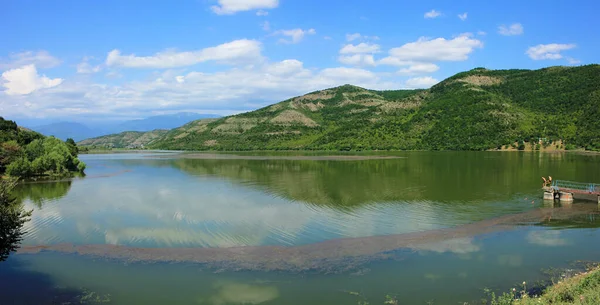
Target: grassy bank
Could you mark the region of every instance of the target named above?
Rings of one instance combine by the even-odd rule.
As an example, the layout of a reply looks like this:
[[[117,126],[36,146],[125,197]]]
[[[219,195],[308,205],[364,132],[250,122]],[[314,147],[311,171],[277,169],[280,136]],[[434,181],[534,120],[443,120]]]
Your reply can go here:
[[[587,305],[595,305],[600,304],[600,266],[596,265],[595,267],[571,277],[563,279],[544,289],[542,293],[538,295],[532,294],[527,291],[527,285],[525,281],[520,289],[515,288],[510,292],[497,297],[492,293],[487,304],[494,305],[530,305],[549,304],[564,305],[568,304]]]

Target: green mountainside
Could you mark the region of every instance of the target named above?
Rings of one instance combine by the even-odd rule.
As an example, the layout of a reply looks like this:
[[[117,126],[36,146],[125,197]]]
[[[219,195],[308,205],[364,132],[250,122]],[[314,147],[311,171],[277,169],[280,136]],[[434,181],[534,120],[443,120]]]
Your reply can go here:
[[[169,131],[147,145],[152,148],[191,150],[393,150],[480,150],[501,148],[525,142],[539,143],[540,138],[543,146],[562,145],[596,150],[600,148],[600,64],[576,67],[553,67],[537,70],[490,70],[478,68],[452,76],[427,90],[409,90],[375,91],[349,85],[314,92],[250,112],[218,119],[193,121],[181,127]]]
[[[169,130],[160,129],[146,132],[131,131],[127,131],[116,134],[112,134],[83,140],[77,143],[78,145],[88,147],[94,147],[126,148],[143,148],[166,134]]]

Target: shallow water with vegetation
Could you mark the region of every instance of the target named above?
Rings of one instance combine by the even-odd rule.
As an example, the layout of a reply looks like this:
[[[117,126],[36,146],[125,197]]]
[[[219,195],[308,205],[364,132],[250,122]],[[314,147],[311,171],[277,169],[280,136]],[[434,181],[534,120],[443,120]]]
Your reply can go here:
[[[597,203],[579,200],[567,205],[541,201],[541,176],[585,182],[600,182],[600,154],[491,152],[408,152],[404,153],[368,153],[352,157],[289,157],[299,153],[241,154],[234,158],[222,155],[183,155],[159,153],[85,155],[80,157],[87,165],[86,177],[49,182],[38,181],[19,185],[14,193],[33,214],[19,252],[0,264],[0,304],[61,304],[66,302],[92,304],[355,304],[366,301],[372,304],[384,303],[386,294],[399,300],[399,304],[453,304],[481,299],[485,286],[501,292],[523,281],[533,282],[544,278],[543,267],[566,267],[575,260],[600,260],[600,236],[600,214]]]

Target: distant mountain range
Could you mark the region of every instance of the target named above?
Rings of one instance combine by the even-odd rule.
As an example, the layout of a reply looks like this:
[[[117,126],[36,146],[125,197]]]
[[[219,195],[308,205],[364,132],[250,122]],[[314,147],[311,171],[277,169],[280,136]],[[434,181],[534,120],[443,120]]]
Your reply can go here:
[[[144,119],[132,120],[105,126],[98,127],[90,126],[81,123],[65,121],[36,126],[31,126],[29,128],[47,136],[54,136],[64,140],[68,138],[72,138],[76,141],[106,135],[128,131],[145,132],[160,129],[170,129],[181,126],[191,121],[207,118],[218,118],[218,115],[193,113],[189,112],[175,113],[177,114],[152,116]]]

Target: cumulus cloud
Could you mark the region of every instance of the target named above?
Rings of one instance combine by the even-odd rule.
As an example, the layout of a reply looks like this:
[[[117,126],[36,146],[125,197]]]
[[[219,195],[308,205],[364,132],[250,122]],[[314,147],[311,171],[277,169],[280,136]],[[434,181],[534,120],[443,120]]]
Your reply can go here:
[[[60,78],[51,79],[43,75],[39,76],[35,64],[31,64],[22,67],[5,71],[2,75],[3,85],[6,89],[4,92],[8,95],[24,95],[29,94],[39,89],[50,88],[60,85],[64,80]]]
[[[287,77],[301,73],[310,73],[309,71],[304,69],[301,61],[293,59],[287,59],[289,60],[284,60],[280,62],[274,63],[266,66],[265,71],[270,74],[278,76]]]
[[[238,12],[245,11],[261,9],[272,9],[278,7],[279,3],[279,0],[218,0],[218,5],[211,6],[211,10],[218,15],[230,15],[234,14]]]
[[[515,23],[508,26],[504,25],[500,25],[498,28],[498,33],[505,36],[509,36],[520,35],[524,33],[524,31],[523,26],[519,23]]]
[[[487,33],[484,31],[479,30],[477,33],[477,35],[481,36],[485,36]]]
[[[307,35],[312,35],[316,34],[316,30],[312,28],[307,30],[299,29],[301,28],[295,28],[297,29],[284,30],[280,30],[275,32],[274,35],[280,35],[289,37],[291,39],[283,39],[283,38],[278,41],[281,43],[294,44],[298,43],[303,40],[303,38]]]
[[[86,57],[84,57],[82,61],[77,66],[77,73],[82,74],[90,74],[99,72],[103,68],[99,65],[93,66],[88,61],[92,58]]]
[[[425,76],[427,77],[417,77],[411,78],[406,81],[406,86],[410,88],[428,88],[440,82],[436,79],[429,76]]]
[[[61,62],[60,60],[53,56],[47,51],[42,50],[36,52],[32,51],[28,51],[17,53],[13,53],[9,55],[7,59],[0,59],[0,69],[12,69],[21,67],[32,64],[40,68],[51,68],[59,65]]]
[[[376,53],[380,51],[380,46],[376,44],[364,43],[357,44],[359,45],[348,44],[342,47],[339,52],[341,54],[357,54],[372,53]]]
[[[563,58],[562,54],[559,54],[563,51],[575,48],[577,46],[574,44],[558,44],[555,43],[551,44],[540,44],[536,46],[531,47],[525,52],[529,57],[534,60],[555,60]]]
[[[268,12],[263,10],[260,10],[256,12],[256,15],[259,16],[268,16],[269,13]]]
[[[105,62],[107,66],[117,66],[131,68],[168,68],[189,66],[208,61],[215,61],[220,63],[231,64],[241,62],[255,61],[262,58],[261,52],[262,44],[255,40],[242,39],[195,51],[182,52],[178,52],[171,50],[157,53],[151,56],[122,55],[120,51],[116,49],[109,52]]]
[[[466,11],[465,13],[459,14],[457,15],[459,19],[462,19],[460,20],[465,21],[467,19],[468,15],[468,14]]]
[[[436,65],[431,63],[415,63],[406,68],[404,68],[398,71],[398,74],[403,75],[413,75],[418,74],[431,73],[435,72],[439,70],[439,66]]]
[[[351,55],[343,55],[339,57],[338,58],[339,62],[343,64],[347,65],[362,66],[360,65],[369,66],[375,66],[376,64],[375,60],[373,56],[374,55],[364,54],[355,54]]]
[[[437,11],[434,9],[430,10],[432,11],[427,12],[424,14],[424,18],[429,19],[431,19],[439,17],[441,14],[441,12]]]
[[[483,48],[483,43],[477,39],[464,35],[462,35],[449,40],[442,38],[430,39],[423,37],[419,38],[416,42],[407,43],[400,47],[390,49],[389,54],[389,58],[385,58],[380,61],[381,64],[396,65],[406,65],[412,62],[425,62],[448,61],[462,61],[467,60],[469,55],[477,48]]]

